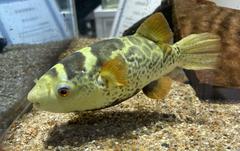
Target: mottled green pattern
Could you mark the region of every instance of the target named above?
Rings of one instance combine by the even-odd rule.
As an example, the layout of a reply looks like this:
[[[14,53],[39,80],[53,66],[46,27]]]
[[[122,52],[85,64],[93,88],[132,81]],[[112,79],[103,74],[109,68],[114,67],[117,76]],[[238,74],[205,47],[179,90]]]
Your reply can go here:
[[[101,67],[105,61],[107,61],[112,54],[112,52],[117,51],[122,51],[120,50],[124,47],[124,43],[119,39],[107,39],[109,40],[104,40],[93,44],[89,47],[91,47],[91,51],[94,56],[96,56],[97,60],[97,62],[96,66]]]
[[[95,44],[95,46],[100,46],[100,48],[94,47],[94,54],[97,58],[98,62],[95,66],[92,67],[92,72],[90,73],[95,73],[97,78],[97,73],[101,68],[101,64],[99,63],[113,58],[118,55],[121,55],[124,59],[128,67],[128,85],[123,87],[118,87],[107,89],[102,94],[108,98],[109,98],[110,102],[106,106],[110,106],[121,102],[132,96],[141,90],[145,86],[151,82],[159,78],[163,74],[167,73],[175,67],[175,58],[177,58],[177,53],[175,54],[176,51],[169,50],[169,48],[172,49],[169,45],[164,47],[160,47],[156,44],[149,40],[139,36],[128,36],[117,39],[113,39],[104,41],[104,47],[110,49],[103,49],[100,44]],[[118,45],[116,43],[120,43],[121,40],[122,44]],[[168,49],[168,51],[164,51],[163,49]],[[101,107],[101,108],[105,107],[105,106]]]
[[[65,83],[65,85],[71,85],[72,97],[60,102],[65,104],[64,111],[65,112],[73,111],[92,110],[103,108],[117,104],[131,97],[141,90],[147,85],[170,71],[177,66],[176,61],[179,57],[178,49],[174,48],[167,44],[157,44],[147,39],[137,35],[123,37],[105,40],[101,41],[77,51],[63,59],[63,60],[59,62],[58,66],[55,66],[58,76],[54,79],[55,74],[52,70],[46,79],[59,80],[59,83]],[[123,58],[123,63],[125,63],[127,67],[127,84],[122,86],[114,85],[109,86],[108,84],[99,82],[100,72],[105,62],[107,62],[117,57]]]
[[[61,61],[59,62],[62,63],[64,65],[66,74],[67,74],[69,80],[71,80],[72,79],[86,70],[84,67],[85,56],[81,53],[80,52],[76,52],[72,54],[65,58]]]

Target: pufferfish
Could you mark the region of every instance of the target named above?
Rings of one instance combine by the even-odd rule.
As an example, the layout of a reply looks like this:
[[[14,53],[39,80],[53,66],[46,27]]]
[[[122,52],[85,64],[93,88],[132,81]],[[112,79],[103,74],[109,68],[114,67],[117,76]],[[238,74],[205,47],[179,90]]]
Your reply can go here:
[[[61,60],[37,80],[35,85],[29,93],[27,98],[31,102],[39,109],[52,112],[68,112],[92,110],[106,108],[117,104],[133,96],[142,90],[145,95],[153,99],[163,99],[168,93],[171,87],[172,79],[168,77],[168,74],[177,68],[181,68],[194,70],[215,69],[219,54],[220,48],[220,40],[219,36],[210,33],[194,34],[188,36],[176,43],[172,45],[173,38],[173,34],[164,16],[160,13],[155,13],[143,22],[134,35],[109,39],[98,42],[79,50],[75,51]]]

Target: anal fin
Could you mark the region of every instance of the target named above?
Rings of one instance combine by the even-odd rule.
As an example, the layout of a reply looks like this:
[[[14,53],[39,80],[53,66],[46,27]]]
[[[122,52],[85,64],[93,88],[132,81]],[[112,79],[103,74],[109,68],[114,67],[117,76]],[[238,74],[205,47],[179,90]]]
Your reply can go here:
[[[171,88],[172,80],[168,77],[162,77],[157,80],[152,82],[143,88],[143,93],[148,97],[154,99],[164,99],[165,97],[169,92]]]

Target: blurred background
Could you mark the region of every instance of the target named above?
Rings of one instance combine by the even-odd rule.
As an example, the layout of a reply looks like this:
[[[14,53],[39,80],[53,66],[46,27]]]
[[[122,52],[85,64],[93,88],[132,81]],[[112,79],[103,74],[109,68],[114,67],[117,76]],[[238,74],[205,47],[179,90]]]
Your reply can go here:
[[[93,37],[104,38],[121,35],[124,30],[130,27],[134,23],[153,12],[160,4],[161,0],[152,1],[148,0],[127,1],[125,0],[80,0],[53,0],[55,1],[47,0],[40,1],[28,0],[23,1],[17,0],[2,0],[0,3],[0,50],[7,44],[21,44],[19,43],[30,44],[43,43],[51,41],[55,41],[80,37],[95,38]]]
[[[239,131],[239,116],[240,88],[240,23],[240,0],[124,0],[0,0],[0,151],[1,151],[1,135],[7,131],[11,123],[27,112],[26,120],[20,121],[18,125],[13,124],[5,139],[9,146],[16,147],[9,150],[25,150],[29,146],[36,150],[35,145],[46,142],[45,134],[41,137],[33,136],[31,126],[38,126],[37,132],[44,134],[51,131],[41,128],[47,125],[57,130],[52,132],[59,137],[53,137],[57,145],[75,143],[72,139],[78,140],[77,145],[81,145],[81,139],[88,145],[89,136],[81,131],[90,126],[89,133],[93,135],[93,140],[103,136],[110,137],[120,133],[130,133],[134,140],[130,145],[135,143],[135,136],[140,139],[141,134],[132,135],[131,131],[136,129],[145,132],[145,121],[149,121],[151,128],[152,121],[161,121],[154,124],[161,130],[151,129],[153,135],[167,132],[169,128],[167,123],[166,129],[161,126],[163,122],[169,122],[173,130],[178,130],[182,133],[176,141],[182,145],[200,143],[212,147],[212,141],[219,143],[216,150],[227,150],[221,148],[222,142],[234,142],[226,147],[239,145]],[[62,125],[67,129],[63,132],[59,127],[55,119],[64,123],[62,115],[45,113],[35,114],[37,110],[31,110],[31,104],[27,101],[26,96],[34,84],[34,79],[38,78],[63,57],[86,46],[102,39],[125,35],[133,34],[148,15],[152,14],[155,10],[164,14],[174,33],[175,42],[192,33],[212,32],[222,36],[223,52],[218,71],[185,71],[175,75],[179,80],[183,74],[182,81],[191,85],[194,89],[184,84],[174,86],[174,95],[164,101],[156,104],[156,109],[147,99],[145,104],[135,103],[136,110],[142,108],[146,110],[145,105],[149,109],[146,120],[142,120],[138,114],[132,114],[132,106],[127,104],[131,112],[127,113],[120,111],[122,106],[118,108],[120,112],[116,112],[114,107],[113,118],[104,113],[107,122],[102,119],[96,123],[103,121],[106,131],[97,132],[95,124],[83,125],[77,122],[72,128]],[[189,143],[182,139],[184,134],[188,137],[189,130],[199,129],[195,139],[190,138]],[[108,120],[117,123],[109,132]],[[29,141],[28,136],[40,139],[40,143],[36,141]],[[140,120],[140,128],[136,127],[135,118]],[[119,127],[119,123],[114,121],[125,121],[122,125],[127,127]],[[189,128],[181,127],[182,120]],[[164,142],[162,146],[169,147],[172,143],[168,144]],[[153,141],[159,141],[159,137],[150,141],[151,146]],[[199,135],[207,140],[199,141]],[[95,115],[89,117],[95,122]],[[27,121],[31,121],[24,126],[20,126]],[[76,138],[68,134],[78,134]],[[19,127],[28,129],[19,131]],[[193,124],[198,127],[190,128]],[[219,138],[225,139],[220,143]],[[126,115],[130,118],[126,122]],[[204,100],[202,105],[199,99]],[[49,124],[43,123],[47,120]],[[227,100],[221,103],[222,99]],[[34,116],[39,117],[34,120]],[[130,132],[128,127],[130,122]],[[17,148],[22,146],[24,149]],[[152,134],[147,132],[148,136]],[[224,103],[228,104],[227,108]],[[142,133],[145,138],[146,134]]]
[[[75,37],[90,37],[105,38],[115,36],[120,36],[123,32],[125,30],[133,25],[137,21],[153,12],[161,3],[161,0],[135,0],[131,1],[121,0],[68,0],[56,0],[52,1],[48,0],[39,1],[29,0],[22,1],[16,0],[2,0],[0,3],[0,50],[7,44],[28,43],[42,43],[72,38]],[[227,2],[223,0],[212,0],[219,5],[238,9],[239,5],[238,1]]]

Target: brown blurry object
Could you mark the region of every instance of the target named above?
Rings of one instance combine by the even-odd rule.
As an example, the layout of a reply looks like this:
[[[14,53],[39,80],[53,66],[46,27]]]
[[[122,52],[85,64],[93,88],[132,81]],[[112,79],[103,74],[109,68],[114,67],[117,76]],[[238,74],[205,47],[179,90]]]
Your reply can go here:
[[[218,70],[214,71],[197,71],[196,74],[199,81],[201,83],[209,84],[217,86],[228,87],[240,87],[240,10],[236,10],[228,8],[220,7],[216,6],[215,3],[205,0],[173,0],[173,19],[175,32],[175,36],[178,40],[190,34],[195,33],[211,32],[220,35],[222,39],[222,52],[220,57],[220,61],[218,66]]]

